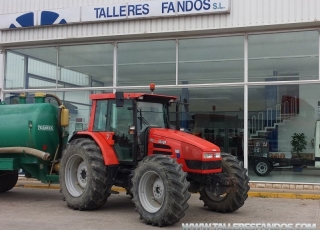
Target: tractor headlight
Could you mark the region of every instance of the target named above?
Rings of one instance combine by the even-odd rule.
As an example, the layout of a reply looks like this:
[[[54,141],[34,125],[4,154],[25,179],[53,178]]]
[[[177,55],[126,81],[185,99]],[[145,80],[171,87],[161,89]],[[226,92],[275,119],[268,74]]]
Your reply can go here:
[[[221,154],[219,153],[204,153],[203,158],[205,159],[220,158],[221,156]]]
[[[208,159],[213,158],[213,153],[204,153],[203,158]]]

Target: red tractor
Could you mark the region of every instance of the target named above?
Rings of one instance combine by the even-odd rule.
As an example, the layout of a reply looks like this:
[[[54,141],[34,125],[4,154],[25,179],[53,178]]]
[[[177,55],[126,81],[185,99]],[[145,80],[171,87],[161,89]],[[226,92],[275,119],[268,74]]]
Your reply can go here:
[[[63,154],[61,161],[59,174],[61,189],[68,206],[73,209],[82,210],[94,210],[105,204],[112,191],[112,186],[119,186],[125,188],[132,199],[140,216],[147,224],[162,226],[171,225],[179,221],[185,214],[191,193],[200,193],[200,198],[210,210],[220,212],[233,212],[242,206],[247,198],[249,189],[247,171],[241,162],[231,155],[220,152],[219,147],[207,141],[188,133],[180,131],[178,118],[174,129],[169,124],[169,108],[172,103],[177,103],[176,109],[182,104],[173,96],[139,93],[117,93],[91,95],[92,105],[90,120],[86,131],[75,132],[71,138]]]

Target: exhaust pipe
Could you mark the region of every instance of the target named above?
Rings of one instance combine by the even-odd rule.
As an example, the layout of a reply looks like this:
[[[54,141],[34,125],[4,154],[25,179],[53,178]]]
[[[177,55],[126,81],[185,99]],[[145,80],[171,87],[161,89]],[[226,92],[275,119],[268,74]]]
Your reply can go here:
[[[2,147],[4,148],[0,148],[0,154],[23,154],[23,153],[35,156],[42,159],[46,161],[50,159],[51,155],[50,154],[36,149],[25,147]]]

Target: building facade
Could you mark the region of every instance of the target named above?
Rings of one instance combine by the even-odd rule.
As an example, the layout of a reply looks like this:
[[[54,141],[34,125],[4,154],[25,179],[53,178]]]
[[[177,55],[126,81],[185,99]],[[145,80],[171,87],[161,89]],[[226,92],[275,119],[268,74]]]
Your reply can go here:
[[[320,117],[319,53],[320,1],[314,0],[216,0],[152,0],[148,1],[96,0],[53,1],[43,0],[0,0],[0,98],[7,103],[17,103],[17,96],[22,92],[32,94],[39,91],[56,94],[65,101],[71,112],[70,132],[86,128],[90,110],[89,94],[114,91],[149,92],[149,83],[156,83],[156,93],[174,95],[189,102],[189,112],[181,111],[181,125],[191,132],[220,146],[221,150],[236,156],[243,161],[252,181],[316,184],[320,184],[320,125],[317,121]]]

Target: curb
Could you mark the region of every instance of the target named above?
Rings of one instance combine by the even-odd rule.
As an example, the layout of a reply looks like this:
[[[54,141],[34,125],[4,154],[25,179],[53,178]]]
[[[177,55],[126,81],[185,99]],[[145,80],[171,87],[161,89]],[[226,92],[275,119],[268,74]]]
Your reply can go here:
[[[290,193],[272,192],[248,192],[248,196],[251,197],[271,198],[279,198],[296,199],[307,199],[320,200],[320,195],[316,194],[309,194],[291,193]]]
[[[14,186],[16,187],[25,188],[42,189],[60,189],[60,185],[54,184],[48,185],[50,184],[34,184],[30,183],[32,184],[25,183],[25,184],[22,183],[18,183]],[[125,189],[121,187],[113,186],[112,189],[114,191],[122,192],[126,192],[126,190]]]
[[[307,199],[320,200],[320,194],[307,194],[293,193],[273,192],[252,192],[248,191],[248,197],[273,198],[277,198],[298,199]],[[26,184],[21,183],[17,183],[16,187],[24,188],[45,189],[60,189],[60,186],[56,184],[51,184],[50,186],[47,184],[32,184],[24,183]],[[113,191],[122,192],[126,192],[125,188],[114,186],[112,188]]]
[[[52,185],[46,184],[23,184],[17,183],[15,186],[15,187],[26,188],[44,189],[60,189],[60,186],[55,184],[50,184]]]

